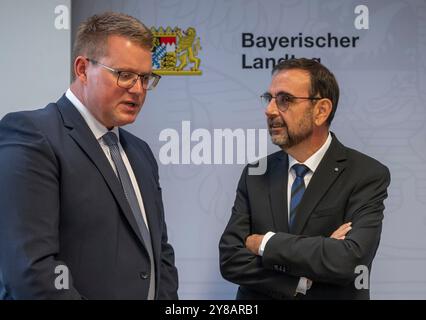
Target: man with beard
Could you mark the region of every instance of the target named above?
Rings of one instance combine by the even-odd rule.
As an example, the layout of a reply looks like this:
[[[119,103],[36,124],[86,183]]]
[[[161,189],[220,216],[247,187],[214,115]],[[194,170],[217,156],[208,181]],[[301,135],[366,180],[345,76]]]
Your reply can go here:
[[[283,149],[267,157],[267,170],[264,175],[249,175],[248,165],[244,170],[238,185],[236,198],[230,219],[219,243],[221,272],[224,278],[239,285],[237,299],[369,299],[369,272],[380,241],[385,198],[390,180],[389,170],[379,162],[355,150],[345,147],[329,129],[337,107],[339,96],[339,87],[333,74],[317,61],[302,58],[283,61],[274,67],[269,90],[261,96],[266,104],[266,115],[272,142]],[[357,276],[362,277],[363,281],[356,281]]]

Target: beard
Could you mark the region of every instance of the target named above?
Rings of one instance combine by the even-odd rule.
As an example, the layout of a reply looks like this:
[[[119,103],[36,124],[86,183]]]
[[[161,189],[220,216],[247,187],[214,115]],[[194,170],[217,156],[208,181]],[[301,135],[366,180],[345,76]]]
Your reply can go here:
[[[290,129],[281,117],[276,117],[268,120],[268,124],[269,132],[271,136],[271,140],[273,144],[277,145],[281,148],[285,150],[290,148],[299,144],[311,136],[313,132],[313,125],[312,120],[311,113],[307,112],[303,117],[301,121],[292,128]],[[280,129],[273,129],[278,128]]]

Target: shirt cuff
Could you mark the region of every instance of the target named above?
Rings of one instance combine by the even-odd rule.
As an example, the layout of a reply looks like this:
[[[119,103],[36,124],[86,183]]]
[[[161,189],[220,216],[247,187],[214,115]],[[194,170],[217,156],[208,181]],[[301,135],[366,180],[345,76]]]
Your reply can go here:
[[[298,286],[297,286],[295,294],[300,293],[304,295],[306,295],[306,292],[310,289],[312,285],[312,281],[304,277],[301,277],[299,280]]]
[[[264,236],[262,240],[261,244],[259,248],[258,254],[259,256],[263,256],[263,253],[266,245],[269,240],[275,233],[273,232],[267,232]]]

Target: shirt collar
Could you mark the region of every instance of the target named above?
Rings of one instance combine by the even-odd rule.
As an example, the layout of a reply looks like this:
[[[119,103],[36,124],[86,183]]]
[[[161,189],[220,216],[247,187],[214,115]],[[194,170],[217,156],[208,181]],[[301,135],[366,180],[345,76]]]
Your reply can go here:
[[[83,104],[69,88],[66,92],[66,96],[76,108],[80,113],[86,122],[92,132],[98,141],[105,134],[109,131],[115,132],[119,140],[119,132],[118,127],[115,127],[111,130],[109,130],[95,118],[89,110]]]
[[[326,140],[324,144],[311,156],[303,163],[305,165],[310,169],[312,173],[314,173],[325,154],[329,147],[331,143],[332,139],[330,132],[329,132]],[[294,164],[298,164],[301,162],[299,162],[290,155],[288,155],[289,159],[289,170],[288,168],[289,172]]]

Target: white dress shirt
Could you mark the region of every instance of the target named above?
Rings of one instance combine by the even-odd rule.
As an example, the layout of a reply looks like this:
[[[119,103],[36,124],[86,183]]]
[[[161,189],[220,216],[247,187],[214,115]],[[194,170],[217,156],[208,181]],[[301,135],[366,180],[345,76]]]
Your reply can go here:
[[[76,108],[80,113],[84,119],[100,145],[111,165],[116,175],[117,175],[117,171],[115,165],[111,156],[109,148],[104,141],[102,137],[109,131],[105,126],[100,123],[82,103],[74,94],[69,88],[66,92],[66,96]],[[118,141],[118,145],[122,159],[129,174],[131,181],[133,187],[136,194],[137,200],[141,210],[146,225],[148,228],[148,225],[145,211],[142,196],[135,176],[129,161],[126,154],[119,141],[119,132],[118,127],[114,127],[111,131],[117,135]]]
[[[289,154],[288,177],[287,195],[288,221],[290,218],[290,212],[291,190],[292,185],[296,177],[295,170],[291,167],[295,164],[303,164],[309,168],[310,170],[305,174],[304,179],[306,189],[314,173],[329,147],[331,143],[332,138],[330,132],[324,144],[310,157],[303,163],[299,162],[291,156]],[[308,279],[302,276],[299,281],[296,293],[306,294],[307,290],[311,287],[312,282]],[[270,231],[266,233],[263,239],[259,248],[259,255],[262,256],[265,248],[269,240],[275,233]]]

